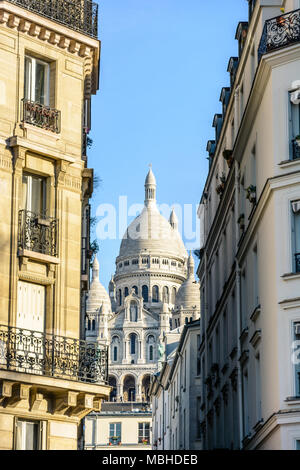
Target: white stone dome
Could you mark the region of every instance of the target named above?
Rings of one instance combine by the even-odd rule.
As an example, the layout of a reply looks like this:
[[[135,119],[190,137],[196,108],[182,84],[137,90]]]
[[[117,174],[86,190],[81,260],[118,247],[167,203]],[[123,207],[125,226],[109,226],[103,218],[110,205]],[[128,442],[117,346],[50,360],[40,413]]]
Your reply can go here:
[[[172,211],[171,216],[174,226],[161,215],[156,204],[156,180],[151,168],[150,168],[145,181],[145,206],[140,214],[128,227],[121,243],[119,256],[120,258],[133,256],[147,253],[157,255],[169,256],[179,258],[184,261],[188,256],[181,237],[177,229],[178,221],[175,212]]]
[[[101,310],[103,314],[111,314],[111,303],[110,298],[106,290],[99,280],[99,264],[96,256],[93,263],[92,272],[92,281],[90,287],[86,305],[86,314]]]
[[[177,229],[172,228],[170,224],[160,213],[156,206],[151,205],[144,208],[141,213],[128,227],[121,243],[119,257],[124,257],[137,255],[142,252],[157,255],[161,254],[165,256],[170,256],[183,259],[187,259],[187,253],[180,235]]]

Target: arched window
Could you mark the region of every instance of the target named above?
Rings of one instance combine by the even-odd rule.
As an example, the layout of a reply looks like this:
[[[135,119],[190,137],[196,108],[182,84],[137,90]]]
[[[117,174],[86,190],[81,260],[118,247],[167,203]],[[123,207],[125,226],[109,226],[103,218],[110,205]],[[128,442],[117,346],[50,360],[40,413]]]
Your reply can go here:
[[[149,335],[147,339],[148,358],[149,361],[153,361],[154,359],[154,347],[155,339],[153,335]]]
[[[95,319],[93,319],[92,322],[92,331],[95,331]]]
[[[113,361],[116,362],[118,361],[119,347],[119,340],[118,336],[114,336],[112,339],[111,344],[111,356]]]
[[[188,324],[189,319],[187,318],[189,317],[185,317],[185,324]]]
[[[91,329],[91,321],[92,320],[88,319],[87,328],[90,332]]]
[[[120,288],[118,292],[119,292],[119,306],[123,305],[122,304],[122,292]]]
[[[145,285],[143,285],[142,288],[142,295],[144,302],[148,302],[148,287]]]
[[[134,291],[137,296],[138,294],[138,287],[137,286],[133,286],[132,288]]]
[[[116,362],[118,359],[118,350],[117,346],[114,346],[113,351],[113,360]]]
[[[136,334],[132,333],[130,336],[130,354],[136,354]]]
[[[153,285],[152,292],[152,302],[158,303],[159,301],[159,289],[157,285],[155,285],[154,287]]]
[[[163,302],[168,303],[169,303],[169,289],[166,285],[163,289]]]
[[[131,301],[130,304],[130,321],[133,322],[137,322],[138,320],[138,309],[137,302],[133,301]]]
[[[128,287],[125,287],[124,292],[124,297],[127,297],[129,295],[129,291]]]
[[[172,291],[171,303],[175,305],[176,293],[176,288],[174,287],[173,286]]]

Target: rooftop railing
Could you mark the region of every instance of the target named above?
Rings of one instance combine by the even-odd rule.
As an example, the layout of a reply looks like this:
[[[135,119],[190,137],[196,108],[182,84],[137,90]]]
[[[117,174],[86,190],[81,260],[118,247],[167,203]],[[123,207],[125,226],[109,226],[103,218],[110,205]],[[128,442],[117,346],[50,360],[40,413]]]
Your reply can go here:
[[[266,20],[264,27],[262,36],[258,51],[258,55],[259,61],[263,54],[284,47],[291,45],[300,41],[300,9],[298,9],[282,15]]]
[[[83,33],[92,37],[97,38],[98,34],[98,5],[90,0],[7,0],[11,3],[15,4],[28,10],[41,15],[76,31]]]
[[[0,369],[37,375],[43,375],[58,378],[89,383],[107,383],[108,377],[108,351],[107,347],[85,341],[26,329],[0,325]]]

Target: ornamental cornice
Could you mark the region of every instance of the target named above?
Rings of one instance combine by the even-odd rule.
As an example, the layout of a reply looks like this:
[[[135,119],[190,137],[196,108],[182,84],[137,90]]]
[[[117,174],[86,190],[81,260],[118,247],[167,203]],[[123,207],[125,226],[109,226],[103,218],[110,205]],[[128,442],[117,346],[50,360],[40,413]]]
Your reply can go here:
[[[77,55],[83,58],[93,55],[93,49],[98,48],[99,41],[86,36],[75,31],[71,31],[66,27],[52,20],[43,17],[35,13],[22,8],[16,5],[5,2],[1,2],[0,11],[0,24],[4,25],[11,29],[48,43],[72,54]]]

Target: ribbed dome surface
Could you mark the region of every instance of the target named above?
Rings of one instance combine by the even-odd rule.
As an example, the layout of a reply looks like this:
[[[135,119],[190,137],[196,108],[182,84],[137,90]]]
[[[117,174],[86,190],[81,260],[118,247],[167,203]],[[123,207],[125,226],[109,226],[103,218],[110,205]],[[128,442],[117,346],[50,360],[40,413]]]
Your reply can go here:
[[[175,305],[175,309],[182,307],[185,309],[192,309],[195,305],[199,311],[200,308],[200,293],[199,284],[194,281],[196,280],[191,279],[187,279],[181,286],[178,291],[176,296]]]
[[[194,273],[194,260],[191,253],[188,259],[188,276],[187,280],[183,282],[178,291],[176,296],[175,303],[175,310],[181,307],[184,309],[191,309],[196,306],[198,311],[200,308],[200,288],[198,283],[196,283]]]
[[[170,224],[159,212],[156,205],[151,205],[144,208],[141,213],[129,226],[122,240],[120,250],[119,256],[122,257],[137,255],[142,251],[147,251],[152,254],[161,254],[187,259],[187,253],[180,235],[178,231],[172,228]]]

